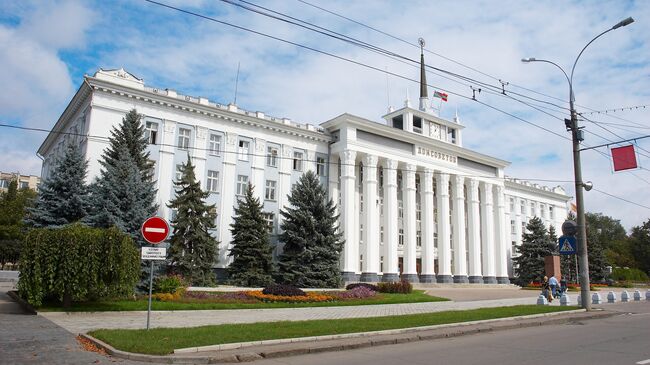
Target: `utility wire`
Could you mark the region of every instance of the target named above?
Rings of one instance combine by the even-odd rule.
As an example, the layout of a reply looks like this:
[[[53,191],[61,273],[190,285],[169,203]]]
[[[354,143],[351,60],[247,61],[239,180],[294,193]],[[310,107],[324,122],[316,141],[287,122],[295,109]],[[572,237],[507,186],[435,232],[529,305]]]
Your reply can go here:
[[[593,190],[600,193],[619,200],[650,210],[650,207],[643,205],[627,199],[617,196],[595,188],[593,188]]]
[[[650,105],[638,105],[636,106],[632,106],[615,108],[609,109],[599,110],[581,113],[582,114],[606,114],[614,112],[619,112],[631,110],[636,110],[640,108],[645,109],[646,107],[650,107]]]

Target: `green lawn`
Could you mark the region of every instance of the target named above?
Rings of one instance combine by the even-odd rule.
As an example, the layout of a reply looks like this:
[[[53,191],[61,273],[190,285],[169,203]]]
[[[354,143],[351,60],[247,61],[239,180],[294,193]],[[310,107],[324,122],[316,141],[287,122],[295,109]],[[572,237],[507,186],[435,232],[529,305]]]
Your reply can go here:
[[[172,353],[174,349],[220,344],[287,338],[292,338],[395,329],[510,317],[578,309],[578,307],[561,307],[551,306],[521,305],[507,307],[489,308],[461,311],[452,311],[412,315],[332,320],[292,321],[262,323],[217,325],[187,328],[156,328],[149,330],[98,330],[90,332],[91,335],[123,351],[158,355]]]
[[[256,303],[212,303],[203,301],[181,302],[166,302],[152,301],[152,310],[204,310],[227,309],[246,309],[279,308],[314,307],[369,305],[376,304],[389,304],[446,301],[449,299],[430,296],[419,290],[415,290],[410,294],[398,294],[380,293],[376,297],[364,299],[333,302],[307,303],[266,303],[262,302]],[[73,303],[72,309],[68,310],[72,312],[117,311],[130,311],[147,310],[147,299],[139,300],[110,300],[95,302],[91,302]],[[64,311],[60,303],[47,303],[36,309],[39,311]]]

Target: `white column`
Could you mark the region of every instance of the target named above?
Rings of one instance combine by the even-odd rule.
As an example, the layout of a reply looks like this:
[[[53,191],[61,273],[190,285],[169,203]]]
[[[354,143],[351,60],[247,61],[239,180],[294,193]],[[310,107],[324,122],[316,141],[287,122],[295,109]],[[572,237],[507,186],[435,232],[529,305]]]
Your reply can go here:
[[[433,171],[430,169],[425,169],[421,175],[420,184],[422,190],[421,195],[422,202],[421,203],[422,215],[421,224],[422,236],[421,259],[421,270],[420,281],[424,283],[431,283],[436,282],[434,263],[434,208],[433,195]]]
[[[279,167],[278,172],[279,176],[278,187],[278,207],[281,209],[289,205],[288,197],[291,195],[291,177],[293,158],[293,151],[291,146],[283,145],[281,149],[281,158],[278,159]],[[283,219],[279,213],[278,216],[278,228],[281,224]]]
[[[364,159],[364,186],[363,190],[364,198],[364,241],[363,266],[360,281],[369,282],[377,282],[379,269],[379,227],[378,220],[379,216],[377,206],[377,156],[371,155],[366,155]]]
[[[336,209],[337,214],[340,214],[339,197],[340,189],[339,180],[338,161],[338,157],[334,155],[331,155],[328,167],[329,173],[328,175],[329,179],[329,185],[328,183],[329,191],[329,198],[335,203]]]
[[[505,214],[505,206],[504,187],[500,185],[496,185],[495,189],[496,193],[496,197],[497,207],[495,211],[495,224],[496,234],[495,238],[496,242],[496,275],[498,283],[503,284],[509,284],[507,261],[507,244]]]
[[[396,160],[386,159],[384,166],[384,233],[385,237],[384,266],[382,281],[399,281],[398,252],[398,229],[397,225],[398,215],[397,188],[397,171],[398,163]]]
[[[358,246],[355,231],[359,229],[355,226],[355,216],[357,213],[355,209],[355,175],[356,151],[346,150],[340,153],[341,167],[341,206],[340,210],[341,216],[341,228],[345,242],[343,251],[342,268],[343,281],[345,282],[358,280],[356,275],[359,258],[355,254],[355,245]]]
[[[522,242],[522,234],[524,233],[522,229],[522,219],[525,219],[525,217],[522,217],[521,206],[521,199],[519,198],[515,198],[515,205],[513,215],[514,213],[515,221],[515,229],[517,246],[520,246]],[[515,253],[513,252],[513,254],[517,254]]]
[[[494,238],[494,216],[493,203],[492,184],[488,183],[481,183],[481,208],[482,230],[481,234],[482,246],[482,255],[483,277],[484,283],[489,284],[497,283],[495,275],[495,261]]]
[[[453,207],[452,224],[454,228],[453,240],[454,258],[453,279],[455,283],[468,283],[467,273],[466,252],[466,247],[465,212],[464,183],[464,177],[458,175],[454,175],[452,186],[453,198]]]
[[[416,245],[416,195],[415,174],[416,166],[408,163],[402,173],[403,177],[404,224],[405,238],[403,261],[403,269],[402,278],[411,282],[418,282],[417,270]]]
[[[236,177],[237,145],[237,134],[227,132],[226,137],[225,152],[223,158],[223,165],[222,169],[223,173],[221,188],[221,212],[219,230],[220,236],[219,259],[218,267],[225,267],[229,265],[232,258],[228,255],[231,245],[232,236],[230,228],[232,221],[232,217],[234,213]]]
[[[469,248],[469,277],[468,279],[470,283],[483,283],[481,268],[481,247],[480,232],[479,187],[479,182],[474,179],[469,179],[468,188],[469,207],[468,212],[468,225],[469,230],[468,234]]]
[[[206,190],[206,177],[207,173],[206,168],[206,162],[207,150],[205,149],[206,141],[207,129],[202,127],[196,127],[194,135],[194,140],[191,146],[200,147],[190,150],[191,155],[192,163],[195,167],[195,173],[197,181],[199,182],[202,189]]]
[[[251,157],[251,164],[252,170],[251,175],[251,181],[253,185],[254,189],[254,196],[258,198],[263,206],[264,202],[264,195],[266,184],[264,178],[265,158],[266,144],[264,140],[257,138],[254,141],[254,146],[253,151],[256,151]]]
[[[441,283],[449,283],[453,282],[451,274],[451,258],[450,225],[449,217],[450,213],[449,200],[449,174],[437,172],[436,175],[436,186],[438,229],[438,266],[437,281]]]

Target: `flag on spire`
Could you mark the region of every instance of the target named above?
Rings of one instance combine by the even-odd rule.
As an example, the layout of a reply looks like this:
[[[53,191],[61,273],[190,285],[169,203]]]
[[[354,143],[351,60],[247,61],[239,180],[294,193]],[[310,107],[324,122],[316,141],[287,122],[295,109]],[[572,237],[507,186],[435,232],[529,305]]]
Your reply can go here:
[[[447,102],[448,100],[448,94],[443,92],[435,91],[433,97],[443,99],[441,100]]]

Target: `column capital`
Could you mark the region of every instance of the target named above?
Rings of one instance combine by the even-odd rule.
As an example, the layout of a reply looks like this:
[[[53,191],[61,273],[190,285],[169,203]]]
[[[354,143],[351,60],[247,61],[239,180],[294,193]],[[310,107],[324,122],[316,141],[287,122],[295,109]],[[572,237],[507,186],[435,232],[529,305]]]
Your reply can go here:
[[[489,205],[493,205],[492,198],[493,200],[492,183],[482,182],[481,185],[482,185],[485,196],[485,200],[484,200],[483,204]]]
[[[470,202],[474,203],[478,203],[479,201],[479,181],[475,179],[468,178],[468,195]]]
[[[415,181],[416,166],[412,164],[407,164],[404,170],[402,170],[402,174],[404,181],[404,187],[403,185],[404,190],[416,190]]]
[[[453,182],[458,186],[463,185],[464,183],[465,177],[461,175],[453,175]]]
[[[398,161],[393,159],[385,159],[384,162],[383,166],[386,170],[387,169],[395,171],[398,167]]]
[[[356,159],[357,152],[352,150],[345,150],[339,153],[340,157],[342,163],[347,164],[354,164]]]
[[[504,188],[502,185],[495,185],[496,194],[497,200],[497,206],[501,207],[505,207],[505,203]]]
[[[377,167],[378,157],[374,155],[367,154],[364,158],[364,167]]]

